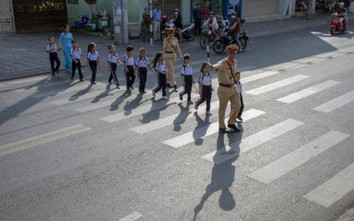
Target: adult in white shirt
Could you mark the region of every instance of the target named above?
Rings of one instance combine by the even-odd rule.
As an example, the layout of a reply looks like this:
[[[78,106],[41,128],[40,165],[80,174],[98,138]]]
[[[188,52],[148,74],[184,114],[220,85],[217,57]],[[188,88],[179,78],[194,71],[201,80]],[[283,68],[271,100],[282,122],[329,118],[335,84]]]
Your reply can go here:
[[[152,18],[153,18],[154,37],[154,40],[159,40],[160,38],[160,28],[161,16],[161,12],[160,5],[158,2],[156,5],[156,9],[153,10]]]
[[[215,16],[215,13],[212,11],[209,12],[209,17],[204,23],[202,27],[202,28],[206,26],[213,32],[217,31],[219,28],[219,26],[217,20]]]

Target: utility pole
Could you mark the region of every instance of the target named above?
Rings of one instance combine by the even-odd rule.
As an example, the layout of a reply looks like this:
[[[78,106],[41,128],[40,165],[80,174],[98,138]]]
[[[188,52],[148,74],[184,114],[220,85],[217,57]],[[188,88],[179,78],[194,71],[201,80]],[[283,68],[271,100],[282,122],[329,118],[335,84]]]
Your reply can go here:
[[[128,33],[128,15],[127,4],[127,0],[113,0],[113,11],[114,15],[113,19],[114,23],[114,43],[117,44],[123,44],[128,43],[129,38]]]

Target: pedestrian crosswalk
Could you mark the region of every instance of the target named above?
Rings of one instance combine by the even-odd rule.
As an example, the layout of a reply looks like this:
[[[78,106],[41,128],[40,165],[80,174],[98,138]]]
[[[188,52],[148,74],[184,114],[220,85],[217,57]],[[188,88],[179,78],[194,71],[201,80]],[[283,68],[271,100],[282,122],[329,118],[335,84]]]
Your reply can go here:
[[[194,117],[192,113],[196,113],[192,105],[181,118],[180,108],[171,109],[169,115],[143,123],[137,119],[150,112],[159,111],[167,106],[176,106],[181,103],[177,94],[170,94],[169,100],[154,100],[149,89],[134,105],[134,108],[112,108],[124,100],[126,105],[136,100],[137,96],[128,96],[124,86],[119,89],[108,89],[102,84],[97,85],[92,89],[83,84],[74,86],[62,91],[57,89],[42,94],[36,88],[37,93],[33,96],[38,98],[53,95],[50,103],[59,106],[64,106],[75,113],[94,115],[96,110],[105,109],[105,115],[98,118],[99,121],[114,126],[115,123],[125,120],[129,120],[135,123],[126,131],[148,137],[148,133],[157,132],[166,134],[164,139],[155,141],[164,146],[173,148],[177,151],[187,149],[184,147],[200,140],[213,139],[220,129],[217,120],[218,104],[216,90],[213,95],[214,99],[211,104],[212,118],[214,122],[197,127],[192,127],[178,133],[168,133],[168,127],[180,122],[187,124],[194,124],[193,120],[185,121]],[[315,80],[312,76],[299,74],[292,76],[285,74],[278,69],[256,70],[251,67],[244,67],[241,82],[246,85],[252,82],[252,86],[243,93],[255,97],[269,92],[283,90],[289,94],[281,97],[272,97],[273,101],[289,104],[315,96],[321,93],[328,93],[329,89],[342,85],[344,82],[328,79]],[[249,179],[268,185],[280,179],[286,179],[286,175],[291,173],[315,158],[340,144],[351,137],[351,134],[345,131],[328,130],[321,135],[315,134],[313,139],[297,149],[282,156],[246,175]],[[211,151],[197,156],[201,163],[208,165],[220,164],[237,157],[249,157],[253,154],[251,150],[269,145],[273,141],[279,139],[288,134],[296,141],[297,131],[307,127],[309,122],[289,117],[284,119],[276,118],[273,123],[265,128],[257,128],[253,134],[249,134],[245,137],[240,136],[239,139]],[[354,164],[351,164],[316,188],[302,197],[321,206],[328,207],[332,205],[354,189]],[[338,96],[319,100],[320,105],[304,107],[315,112],[328,113],[334,111],[340,111],[340,108],[354,102],[354,90]],[[274,115],[256,106],[246,106],[243,116],[245,128],[251,127],[253,121]],[[198,116],[204,115],[205,103],[199,107]],[[77,133],[92,129],[81,125]],[[270,81],[275,75],[277,80],[264,84],[262,80],[266,78]],[[192,93],[193,101],[199,97],[199,93]],[[31,92],[29,90],[17,89],[17,93]],[[295,92],[286,90],[291,85]],[[212,83],[217,87],[217,82],[215,77]],[[312,57],[312,62],[322,58]],[[0,146],[0,149],[7,149],[7,146]],[[3,152],[0,156],[4,156],[9,153]],[[283,65],[294,67],[291,63]],[[192,63],[197,65],[202,61]]]

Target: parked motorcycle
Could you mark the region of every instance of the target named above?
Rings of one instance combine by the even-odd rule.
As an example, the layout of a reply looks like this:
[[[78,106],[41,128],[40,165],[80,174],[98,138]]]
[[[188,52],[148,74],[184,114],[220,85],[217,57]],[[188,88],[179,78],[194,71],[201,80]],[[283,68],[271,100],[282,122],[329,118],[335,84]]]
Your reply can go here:
[[[192,23],[190,25],[186,27],[181,30],[181,36],[179,36],[179,33],[175,31],[175,35],[179,40],[184,39],[188,40],[186,41],[190,41],[194,40],[195,36],[195,25],[196,24]],[[171,19],[168,23],[167,27],[174,28],[175,28],[174,21],[174,19]],[[161,40],[162,40],[167,37],[167,34],[165,30],[161,32],[160,36]]]
[[[333,35],[340,33],[344,33],[346,31],[346,27],[348,23],[348,16],[347,18],[346,13],[333,13],[332,16],[331,26],[330,30],[330,34]],[[340,23],[340,19],[343,18],[342,25],[341,27]]]
[[[231,44],[235,44],[239,46],[239,48],[243,51],[246,49],[249,38],[247,35],[247,30],[241,32],[238,39],[240,43],[240,46],[235,39],[234,41],[233,38],[227,34],[228,29],[225,29],[220,35],[218,39],[216,40],[215,41],[213,45],[213,51],[218,54],[219,54],[223,53],[226,47]]]

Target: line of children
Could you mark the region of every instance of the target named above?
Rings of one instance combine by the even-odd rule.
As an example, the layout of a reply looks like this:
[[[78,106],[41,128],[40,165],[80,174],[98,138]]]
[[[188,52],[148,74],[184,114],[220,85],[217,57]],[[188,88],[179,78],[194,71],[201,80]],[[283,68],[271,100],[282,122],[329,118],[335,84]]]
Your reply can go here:
[[[88,61],[88,64],[92,72],[91,80],[91,84],[96,84],[96,80],[97,66],[100,65],[99,60],[99,55],[97,51],[96,50],[96,44],[92,42],[88,45],[88,53],[87,57]]]
[[[128,45],[126,49],[126,52],[123,57],[124,70],[126,77],[127,90],[134,90],[133,85],[135,81],[136,76],[135,75],[135,70],[133,52],[134,48],[130,45]]]
[[[184,89],[183,92],[179,93],[179,98],[182,102],[184,94],[187,94],[187,104],[193,104],[193,102],[191,100],[191,96],[192,86],[194,83],[193,76],[193,72],[192,67],[190,64],[190,56],[189,54],[185,54],[183,57],[183,64],[180,71],[182,83],[184,85]]]
[[[46,51],[49,53],[49,57],[51,68],[52,76],[56,75],[55,74],[55,73],[59,73],[59,68],[61,64],[60,60],[58,56],[57,52],[61,50],[54,41],[54,37],[49,37],[48,39],[48,43]],[[56,65],[54,68],[54,64],[56,63]]]
[[[80,58],[81,52],[81,48],[78,47],[78,43],[77,40],[72,40],[72,47],[71,51],[72,61],[72,71],[71,80],[73,80],[75,75],[76,67],[78,70],[80,82],[83,82],[83,75],[81,69],[81,63]]]
[[[156,53],[154,60],[151,64],[146,56],[146,52],[145,48],[139,48],[139,55],[135,62],[133,55],[134,48],[130,45],[127,46],[126,51],[123,57],[123,63],[119,58],[119,57],[115,51],[115,45],[108,45],[109,53],[107,59],[110,75],[108,81],[109,86],[113,78],[113,80],[119,90],[119,84],[116,72],[118,63],[123,64],[127,83],[127,90],[134,89],[133,86],[136,76],[136,72],[138,72],[140,81],[139,86],[140,95],[146,93],[145,89],[147,80],[147,68],[151,68],[149,69],[157,74],[157,86],[152,91],[153,98],[157,92],[162,89],[162,99],[168,99],[166,94],[167,82],[167,77],[166,73],[167,69],[165,60],[164,60],[162,51]],[[212,79],[209,70],[208,63],[203,63],[199,75],[198,79],[200,98],[195,103],[195,108],[197,111],[199,105],[206,101],[206,114],[211,116],[210,105],[212,93]],[[184,91],[178,94],[181,101],[183,97],[187,93],[187,104],[194,104],[191,100],[192,85],[194,84],[192,67],[190,64],[190,55],[186,53],[183,57],[183,64],[180,71],[182,84],[184,85]],[[61,63],[57,52],[61,50],[54,41],[54,37],[49,37],[48,40],[47,51],[49,54],[52,75],[59,72],[59,68]],[[89,66],[92,71],[91,84],[96,84],[96,79],[97,67],[99,64],[99,57],[95,43],[91,42],[88,46],[88,53],[87,57]],[[78,69],[80,81],[84,81],[81,69],[81,63],[80,59],[81,53],[77,40],[72,40],[72,47],[71,51],[72,61],[72,72],[71,79],[74,79],[76,68]],[[244,107],[242,92],[241,73],[237,72],[235,75],[235,86],[240,95],[241,106],[237,116],[237,122],[241,123],[243,122],[242,115]],[[54,67],[55,62],[56,66]]]
[[[163,54],[160,50],[160,52],[157,52],[154,59],[152,63],[155,71],[157,75],[157,86],[152,90],[152,94],[155,99],[155,94],[160,90],[162,89],[162,99],[167,100],[168,98],[166,95],[166,85],[167,77],[166,73],[167,69],[166,64],[163,58]]]
[[[107,59],[108,65],[108,67],[110,74],[108,81],[108,85],[111,85],[112,78],[114,80],[117,89],[120,89],[118,79],[116,73],[117,67],[117,63],[123,64],[121,60],[119,58],[115,51],[115,46],[111,44],[111,45],[108,46],[109,52]]]
[[[212,115],[212,113],[210,111],[210,105],[212,94],[212,80],[211,76],[209,72],[209,67],[208,63],[203,63],[201,69],[200,68],[200,73],[198,78],[199,90],[201,96],[199,100],[196,101],[195,105],[195,109],[198,110],[198,106],[205,101],[206,101],[206,114],[208,115]]]

